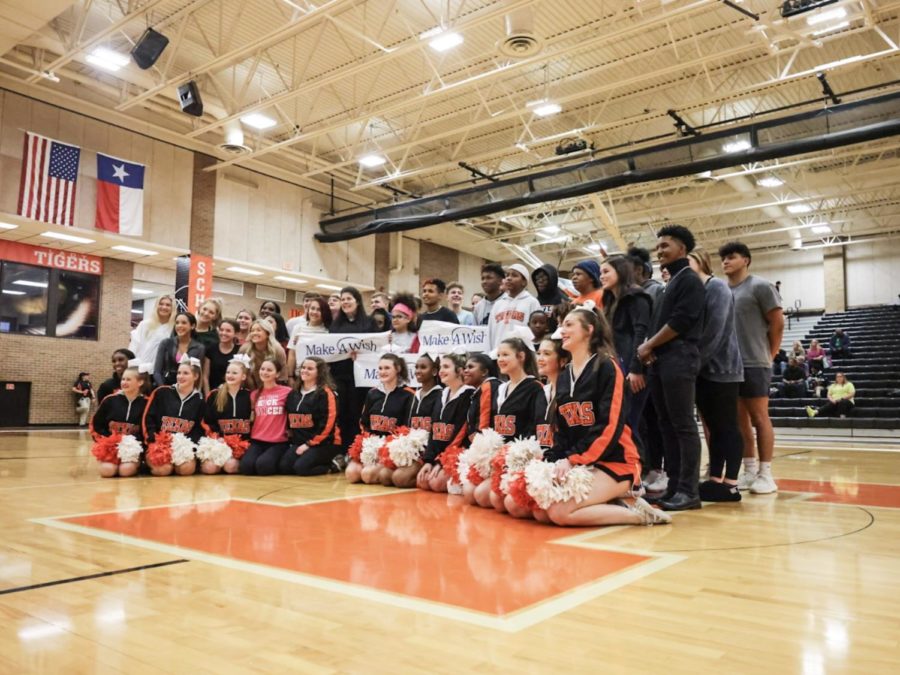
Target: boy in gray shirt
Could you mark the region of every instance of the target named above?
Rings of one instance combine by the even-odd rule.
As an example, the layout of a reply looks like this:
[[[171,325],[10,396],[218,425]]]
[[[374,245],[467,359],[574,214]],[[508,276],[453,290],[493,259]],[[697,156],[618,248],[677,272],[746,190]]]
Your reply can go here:
[[[749,269],[752,257],[748,247],[740,242],[732,242],[720,247],[719,254],[735,301],[735,322],[744,368],[744,379],[739,391],[738,420],[744,443],[744,471],[738,482],[739,489],[756,494],[776,493],[777,486],[772,476],[771,465],[774,449],[774,432],[768,412],[769,393],[772,371],[772,361],[780,346],[784,328],[784,318],[780,298],[774,286],[765,279],[751,275]]]

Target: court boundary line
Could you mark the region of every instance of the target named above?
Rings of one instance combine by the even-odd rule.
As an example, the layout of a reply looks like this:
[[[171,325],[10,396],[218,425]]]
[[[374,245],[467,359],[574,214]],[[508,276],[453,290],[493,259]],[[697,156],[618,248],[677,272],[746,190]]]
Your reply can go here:
[[[5,589],[0,589],[0,596],[15,593],[67,584],[130,573],[134,572],[154,569],[189,562],[189,560],[184,558],[174,560],[152,563],[126,568],[101,572],[63,579],[55,580]]]
[[[64,519],[159,508],[225,501],[242,501],[257,504],[265,504],[252,499],[235,498],[143,507],[30,519],[32,523],[183,558],[189,561],[203,562],[235,571],[254,573],[270,578],[386,605],[508,633],[515,633],[557,616],[589,601],[630,584],[687,559],[686,555],[611,546],[585,541],[605,533],[606,527],[562,536],[546,543],[613,553],[624,553],[647,558],[599,579],[575,587],[504,616],[496,616],[462,607],[371,588],[365,586],[218,555],[180,546],[171,545],[68,522]],[[329,501],[343,501],[344,497],[298,504],[266,504],[271,506],[291,507],[312,505]],[[396,490],[359,497],[384,496],[410,491]]]

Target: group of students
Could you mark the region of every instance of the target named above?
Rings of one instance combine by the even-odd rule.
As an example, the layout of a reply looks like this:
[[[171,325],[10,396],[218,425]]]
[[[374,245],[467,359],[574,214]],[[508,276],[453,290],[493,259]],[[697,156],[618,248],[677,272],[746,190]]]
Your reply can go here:
[[[737,501],[743,488],[771,480],[771,429],[760,423],[760,396],[767,395],[773,350],[780,341],[777,318],[781,302],[771,284],[749,274],[750,252],[742,243],[728,244],[719,251],[729,283],[714,278],[709,255],[696,247],[692,233],[682,226],[667,226],[658,233],[657,255],[668,280],[666,287],[653,279],[649,253],[641,249],[575,265],[571,278],[575,293],[562,293],[555,268],[542,265],[529,276],[523,265],[486,264],[482,270],[483,297],[473,309],[472,324],[488,326],[491,354],[422,356],[416,361],[414,389],[400,352],[419,352],[415,329],[424,320],[460,321],[443,303],[446,285],[436,278],[424,281],[421,301],[408,293],[384,299],[391,323],[390,351],[378,361],[379,386],[369,390],[355,386],[351,359],[328,364],[317,358],[297,359],[297,339],[303,332],[364,333],[379,330],[354,287],[343,288],[336,299],[311,298],[303,321],[284,337],[287,353],[276,339],[277,322],[266,319],[235,320],[234,339],[221,335],[221,307],[211,300],[199,309],[200,321],[183,312],[175,315],[173,334],[160,340],[152,369],[114,354],[114,367],[121,370],[120,391],[103,399],[91,425],[102,475],[133,475],[139,466],[115,457],[109,437],[132,436],[146,448],[143,458],[153,475],[212,473],[317,475],[342,468],[349,448],[348,481],[461,493],[471,503],[562,525],[669,522],[666,512],[700,507],[700,500]],[[502,438],[504,447],[522,438],[536,438],[553,481],[562,485],[571,471],[591,478],[578,497],[542,505],[509,494],[502,456],[489,458],[497,473],[470,480],[457,474],[460,455],[488,430]],[[389,437],[403,429],[423,429],[430,435],[419,460],[401,467],[385,461],[363,463],[353,449],[365,435]],[[697,404],[710,448],[710,477],[699,485],[700,440],[693,411]],[[190,352],[198,324],[205,334],[218,321],[220,336],[210,351]],[[535,313],[543,316],[544,331],[530,331]],[[193,443],[195,462],[181,448]],[[642,497],[646,488],[656,488],[655,496]],[[151,378],[156,390],[144,397]],[[745,474],[737,479],[743,454]],[[530,279],[538,295],[526,291]]]

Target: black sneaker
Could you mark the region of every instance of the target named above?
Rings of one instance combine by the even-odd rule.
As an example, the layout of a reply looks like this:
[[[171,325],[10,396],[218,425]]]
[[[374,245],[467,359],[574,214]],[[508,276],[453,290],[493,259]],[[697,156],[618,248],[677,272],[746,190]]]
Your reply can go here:
[[[737,485],[730,485],[709,480],[704,482],[699,485],[699,496],[702,501],[711,502],[736,502],[741,501],[741,496]]]
[[[342,473],[346,469],[347,463],[346,455],[340,454],[333,458],[331,465],[330,473]]]

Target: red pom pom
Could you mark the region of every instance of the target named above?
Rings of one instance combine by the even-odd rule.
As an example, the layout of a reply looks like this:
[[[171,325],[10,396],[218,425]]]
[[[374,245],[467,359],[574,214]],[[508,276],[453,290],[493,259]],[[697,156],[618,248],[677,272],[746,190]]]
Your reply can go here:
[[[502,494],[501,487],[501,481],[506,469],[506,457],[508,446],[503,446],[494,456],[491,461],[492,472],[491,475],[491,490],[501,496]]]
[[[516,473],[513,478],[509,481],[509,495],[518,506],[531,511],[532,510],[538,509],[538,505],[528,492],[524,471]]]
[[[461,482],[458,469],[459,457],[464,449],[460,444],[450,444],[437,458],[444,470],[452,480],[458,484]]]
[[[388,441],[392,440],[396,437],[392,435],[386,441],[378,450],[378,457],[381,465],[390,470],[395,470],[397,467],[391,459],[387,445]]]
[[[361,453],[363,441],[371,435],[365,432],[362,432],[357,435],[348,450],[348,454],[352,461],[359,463],[361,462]]]
[[[473,464],[468,468],[467,477],[469,482],[476,486],[482,483],[484,479]]]
[[[147,463],[153,466],[161,466],[172,463],[172,435],[167,432],[160,432],[156,434],[154,442],[149,444],[146,455]]]
[[[117,464],[121,463],[118,456],[118,445],[122,439],[122,434],[113,434],[109,436],[98,436],[95,441],[92,447],[92,453],[99,462]]]
[[[245,439],[239,434],[230,434],[223,437],[224,442],[232,449],[232,457],[235,459],[240,459],[245,453],[249,445],[249,441]]]

